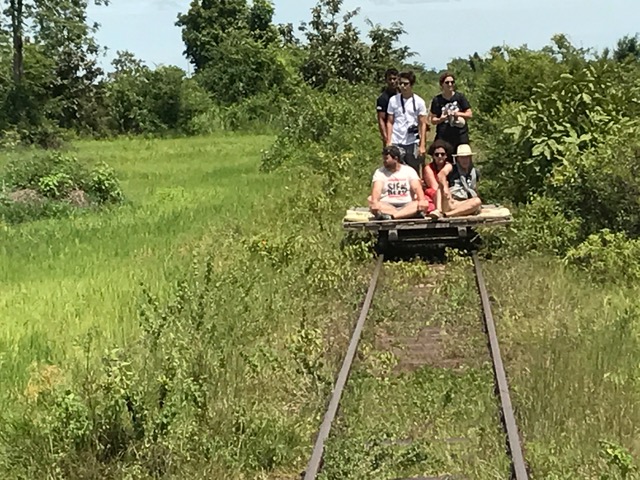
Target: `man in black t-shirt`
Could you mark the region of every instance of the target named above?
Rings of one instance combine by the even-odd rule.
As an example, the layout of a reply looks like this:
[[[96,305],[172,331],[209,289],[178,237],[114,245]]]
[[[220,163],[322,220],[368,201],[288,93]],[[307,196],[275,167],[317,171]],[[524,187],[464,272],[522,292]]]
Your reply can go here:
[[[377,117],[378,124],[383,146],[384,147],[389,144],[387,137],[387,110],[390,98],[396,95],[399,91],[397,83],[398,81],[398,70],[392,68],[387,70],[385,73],[385,77],[386,85],[381,94],[378,98],[376,103]]]
[[[469,138],[468,121],[473,115],[470,104],[464,95],[455,91],[455,76],[449,72],[445,72],[440,76],[439,83],[443,92],[432,99],[430,112],[432,124],[437,125],[435,139],[441,139],[451,144],[455,151],[460,144],[469,144]]]

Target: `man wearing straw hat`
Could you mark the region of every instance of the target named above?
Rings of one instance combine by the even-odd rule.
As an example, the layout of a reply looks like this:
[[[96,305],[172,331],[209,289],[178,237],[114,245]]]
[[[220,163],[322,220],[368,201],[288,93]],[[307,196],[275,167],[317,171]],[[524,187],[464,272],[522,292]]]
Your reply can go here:
[[[479,177],[479,172],[473,165],[472,158],[474,154],[468,144],[462,144],[457,147],[457,152],[454,156],[456,162],[454,165],[450,164],[446,164],[438,174],[438,181],[442,189],[443,195],[442,200],[443,214],[447,217],[457,217],[476,214],[480,212],[482,203],[477,192],[477,184]]]

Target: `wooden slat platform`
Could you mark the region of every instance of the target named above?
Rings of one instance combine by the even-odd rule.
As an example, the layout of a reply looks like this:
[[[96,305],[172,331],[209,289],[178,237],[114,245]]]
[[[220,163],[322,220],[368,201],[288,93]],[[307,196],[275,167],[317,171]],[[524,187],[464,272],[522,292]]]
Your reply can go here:
[[[372,231],[395,230],[414,230],[441,229],[465,227],[473,227],[505,225],[511,223],[512,219],[510,211],[504,207],[493,205],[482,205],[481,214],[470,216],[447,218],[441,218],[436,220],[428,218],[416,218],[396,220],[374,220],[373,217],[367,219],[369,211],[366,207],[357,207],[348,211],[343,221],[343,228],[346,230],[367,230]],[[355,221],[355,218],[361,216],[363,220]]]

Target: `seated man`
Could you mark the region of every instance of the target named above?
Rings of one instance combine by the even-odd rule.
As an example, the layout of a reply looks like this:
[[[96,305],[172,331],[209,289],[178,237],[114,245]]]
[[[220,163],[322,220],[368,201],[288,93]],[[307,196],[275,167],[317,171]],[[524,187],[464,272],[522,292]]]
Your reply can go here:
[[[395,146],[388,146],[383,149],[383,167],[377,169],[373,176],[371,196],[368,198],[370,210],[379,220],[399,219],[419,216],[423,216],[429,204],[425,199],[420,179],[414,168],[401,163],[401,150]]]
[[[448,163],[442,168],[438,174],[438,181],[443,192],[442,201],[443,215],[447,217],[456,217],[476,214],[480,212],[482,203],[477,192],[477,182],[479,178],[479,173],[472,163],[472,158],[473,152],[468,144],[463,144],[458,146],[457,153],[454,157],[456,161],[455,165]]]

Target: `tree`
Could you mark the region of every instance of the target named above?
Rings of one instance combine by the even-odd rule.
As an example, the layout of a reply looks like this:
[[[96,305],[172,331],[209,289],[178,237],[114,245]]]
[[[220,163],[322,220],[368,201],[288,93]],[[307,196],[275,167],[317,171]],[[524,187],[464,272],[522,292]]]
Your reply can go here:
[[[617,62],[622,62],[628,59],[637,61],[640,60],[640,34],[636,34],[635,36],[631,36],[627,35],[618,40],[616,48],[613,53],[613,57]]]
[[[302,24],[301,29],[304,33],[307,41],[305,47],[306,59],[301,69],[302,76],[310,85],[320,88],[325,86],[333,79],[343,79],[352,84],[377,80],[390,65],[401,65],[411,54],[408,48],[394,46],[404,31],[401,23],[393,23],[390,29],[369,23],[371,29],[368,35],[372,43],[367,45],[361,38],[360,32],[352,21],[359,13],[358,9],[341,14],[343,0],[320,0],[312,10],[312,18],[309,24]]]
[[[87,23],[86,11],[89,1],[99,5],[108,5],[108,0],[5,0],[4,23],[11,37],[12,59],[12,84],[5,103],[7,116],[13,124],[21,124],[23,128],[34,127],[48,121],[64,127],[86,127],[95,128],[97,82],[103,71],[97,67],[96,59],[99,49],[92,35],[99,26]]]
[[[21,81],[23,73],[23,0],[10,0],[8,12],[6,12],[10,17],[10,26],[12,35],[13,47],[13,63],[12,61],[13,78],[15,83],[19,83]]]
[[[184,54],[190,62],[194,65],[196,72],[207,66],[216,55],[216,51],[225,38],[233,32],[240,31],[248,31],[247,23],[249,12],[246,0],[193,0],[187,13],[178,15],[176,25],[182,28],[182,38],[185,44]],[[254,20],[258,20],[257,16]]]
[[[97,57],[101,51],[93,35],[100,25],[88,23],[86,13],[88,0],[35,0],[33,13],[34,39],[43,46],[45,54],[56,61],[55,78],[51,92],[52,103],[49,115],[65,128],[92,126],[97,92],[96,85],[103,72],[97,64]],[[92,0],[97,5],[107,5],[109,0]]]

